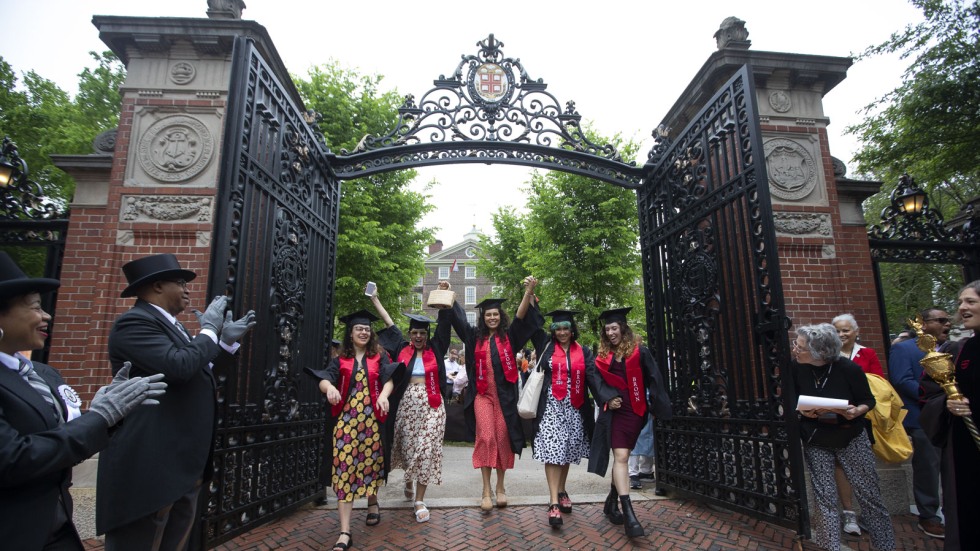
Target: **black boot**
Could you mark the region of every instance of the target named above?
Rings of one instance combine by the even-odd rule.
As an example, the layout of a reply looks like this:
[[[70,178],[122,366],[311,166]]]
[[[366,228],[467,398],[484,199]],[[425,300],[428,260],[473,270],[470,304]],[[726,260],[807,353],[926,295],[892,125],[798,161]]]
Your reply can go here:
[[[625,533],[629,538],[645,536],[644,530],[634,513],[630,497],[627,495],[622,495],[620,499],[622,506],[625,523]]]
[[[610,491],[605,501],[604,508],[604,513],[611,523],[615,525],[622,525],[624,521],[622,513],[619,510],[618,493],[614,485],[611,485]]]

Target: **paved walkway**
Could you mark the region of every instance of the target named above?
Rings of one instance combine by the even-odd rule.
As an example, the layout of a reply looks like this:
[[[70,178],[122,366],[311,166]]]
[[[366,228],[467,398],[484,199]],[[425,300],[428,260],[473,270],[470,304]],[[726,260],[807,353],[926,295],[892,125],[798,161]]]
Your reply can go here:
[[[469,462],[470,447],[445,447],[444,484],[431,487],[425,499],[431,511],[430,523],[416,524],[409,501],[402,496],[402,471],[395,471],[381,493],[382,523],[374,528],[364,525],[366,500],[356,501],[351,530],[356,550],[536,550],[653,549],[662,550],[751,551],[818,550],[811,542],[797,542],[795,532],[735,513],[712,508],[694,500],[657,498],[651,484],[632,494],[638,515],[647,532],[646,537],[626,539],[622,526],[611,525],[602,514],[602,503],[609,481],[586,472],[584,465],[572,466],[567,487],[576,504],[559,531],[547,526],[545,484],[542,466],[531,458],[529,449],[507,476],[509,507],[482,514],[478,506],[482,483]],[[329,549],[339,535],[335,499],[322,506],[307,505],[285,517],[259,527],[216,548],[223,551],[306,550]],[[893,516],[899,551],[942,551],[942,541],[930,539],[916,529],[916,516],[909,514]],[[860,538],[844,538],[845,550],[872,551],[866,534]],[[88,551],[102,550],[102,541],[93,538],[85,541]]]

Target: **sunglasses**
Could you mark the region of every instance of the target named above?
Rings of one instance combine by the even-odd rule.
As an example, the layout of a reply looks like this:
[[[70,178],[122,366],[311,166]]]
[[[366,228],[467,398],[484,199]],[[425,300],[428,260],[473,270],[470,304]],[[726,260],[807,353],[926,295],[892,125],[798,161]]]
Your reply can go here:
[[[940,317],[938,318],[934,318],[926,319],[923,321],[928,322],[935,321],[942,325],[944,325],[951,322],[950,318],[946,317]]]

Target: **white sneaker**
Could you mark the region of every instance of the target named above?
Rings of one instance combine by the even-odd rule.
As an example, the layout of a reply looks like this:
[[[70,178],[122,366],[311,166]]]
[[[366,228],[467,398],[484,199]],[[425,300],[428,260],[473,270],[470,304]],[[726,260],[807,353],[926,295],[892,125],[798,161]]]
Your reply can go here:
[[[843,510],[841,514],[843,525],[843,531],[848,534],[854,536],[861,536],[861,531],[859,526],[858,526],[856,514],[852,511]]]

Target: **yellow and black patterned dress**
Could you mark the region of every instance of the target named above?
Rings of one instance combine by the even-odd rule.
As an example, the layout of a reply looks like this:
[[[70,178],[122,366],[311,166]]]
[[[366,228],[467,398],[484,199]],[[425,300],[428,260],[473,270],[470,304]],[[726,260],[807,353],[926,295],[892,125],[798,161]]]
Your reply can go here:
[[[376,494],[385,476],[385,468],[381,426],[374,414],[374,408],[371,402],[366,368],[364,364],[355,362],[350,391],[334,430],[333,485],[339,501],[348,501]]]

